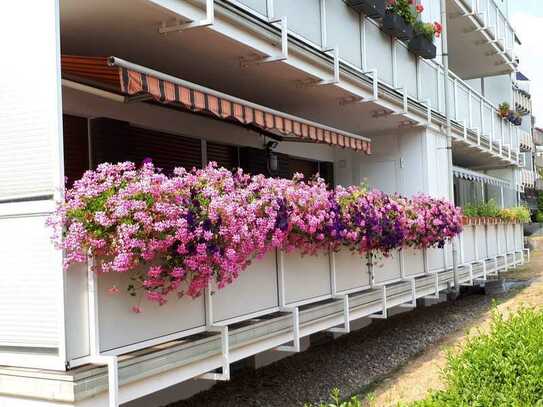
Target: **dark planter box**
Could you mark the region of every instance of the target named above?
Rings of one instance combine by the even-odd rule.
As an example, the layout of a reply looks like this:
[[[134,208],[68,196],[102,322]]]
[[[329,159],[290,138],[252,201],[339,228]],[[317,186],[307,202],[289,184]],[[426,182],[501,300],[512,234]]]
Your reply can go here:
[[[412,26],[408,25],[402,17],[398,15],[394,14],[385,14],[383,22],[382,30],[386,33],[399,39],[405,41],[410,40],[413,36],[413,30]]]
[[[431,40],[420,34],[416,34],[409,42],[408,47],[411,52],[412,52],[416,55],[421,57],[425,59],[434,59],[436,56],[436,47]]]
[[[355,10],[366,15],[371,18],[383,18],[385,15],[385,0],[346,0],[347,4]]]

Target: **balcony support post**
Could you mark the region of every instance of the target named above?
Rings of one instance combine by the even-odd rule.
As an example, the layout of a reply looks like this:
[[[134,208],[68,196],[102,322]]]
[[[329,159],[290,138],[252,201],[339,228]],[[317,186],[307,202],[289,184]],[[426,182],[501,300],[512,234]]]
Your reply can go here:
[[[337,296],[335,298],[342,301],[343,307],[343,313],[344,321],[342,327],[334,327],[329,329],[328,331],[334,333],[340,333],[345,334],[350,333],[350,314],[349,297],[346,293],[345,295]]]
[[[220,334],[221,340],[221,361],[222,359],[221,373],[212,372],[204,374],[198,377],[201,379],[217,381],[230,381],[230,371],[229,348],[229,342],[228,325],[213,325],[206,328],[207,332],[215,332]]]
[[[299,353],[301,349],[300,342],[299,316],[299,311],[298,307],[280,307],[280,312],[290,313],[292,316],[293,340],[292,339],[293,345],[285,345],[275,348],[275,350],[284,352]]]

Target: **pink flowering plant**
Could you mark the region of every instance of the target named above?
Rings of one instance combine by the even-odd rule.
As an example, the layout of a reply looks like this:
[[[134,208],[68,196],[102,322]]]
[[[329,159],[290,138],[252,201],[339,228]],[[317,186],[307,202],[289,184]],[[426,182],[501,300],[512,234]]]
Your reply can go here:
[[[434,247],[443,248],[446,242],[450,240],[462,231],[462,210],[445,200],[438,199],[423,195],[418,195],[411,199],[409,208],[407,212],[409,220],[408,230],[406,236],[406,245],[411,247],[420,249]]]
[[[94,171],[89,171],[66,192],[65,199],[47,222],[54,228],[54,241],[65,254],[65,267],[86,261],[89,254],[97,260],[94,266],[97,273],[126,273],[130,276],[129,293],[134,296],[143,293],[148,300],[164,305],[169,295],[198,297],[207,288],[222,288],[233,282],[252,261],[276,249],[288,251],[299,250],[301,254],[314,255],[345,246],[359,253],[377,252],[387,256],[393,250],[408,246],[419,248],[441,246],[461,231],[461,212],[450,203],[424,196],[409,199],[359,187],[328,189],[322,179],[305,180],[298,174],[291,179],[270,178],[262,175],[250,176],[240,170],[233,172],[212,164],[203,169],[176,169],[171,177],[163,174],[148,161],[138,168],[132,163],[102,164]],[[108,290],[112,295],[120,292],[119,287],[112,287]],[[138,305],[133,311],[142,312]]]

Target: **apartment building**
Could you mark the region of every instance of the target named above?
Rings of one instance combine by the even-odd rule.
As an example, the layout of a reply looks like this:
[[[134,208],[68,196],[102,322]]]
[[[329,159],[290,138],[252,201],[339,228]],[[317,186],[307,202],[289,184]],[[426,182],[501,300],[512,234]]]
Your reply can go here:
[[[529,92],[517,78],[516,48],[520,41],[508,18],[508,0],[426,0],[419,19],[443,25],[443,38],[435,38],[435,48],[411,45],[405,28],[387,20],[384,0],[43,0],[10,2],[1,31],[9,39],[1,72],[0,229],[4,232],[0,249],[0,366],[0,406],[115,406],[186,383],[197,389],[229,378],[237,363],[252,357],[260,366],[272,351],[279,353],[303,351],[311,334],[332,329],[346,333],[357,319],[386,318],[389,308],[415,305],[418,298],[436,298],[449,289],[473,284],[527,261],[521,224],[467,224],[461,237],[443,248],[398,251],[377,267],[341,253],[312,257],[277,252],[255,263],[236,282],[217,293],[146,308],[143,314],[130,313],[129,296],[108,297],[106,288],[124,276],[95,276],[86,263],[63,272],[63,254],[53,247],[45,221],[63,195],[65,176],[69,185],[101,162],[141,161],[150,156],[163,169],[201,167],[212,160],[227,168],[241,167],[250,172],[288,178],[298,171],[308,176],[318,173],[332,185],[355,185],[362,182],[386,192],[411,196],[422,193],[452,200],[459,205],[493,198],[503,207],[516,206],[529,181],[523,176],[532,144]],[[499,110],[505,102],[513,115]]]

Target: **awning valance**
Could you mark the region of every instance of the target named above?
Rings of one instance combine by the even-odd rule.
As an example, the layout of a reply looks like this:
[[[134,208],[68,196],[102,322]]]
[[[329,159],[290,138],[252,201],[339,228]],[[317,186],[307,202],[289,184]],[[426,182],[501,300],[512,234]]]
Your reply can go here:
[[[179,106],[192,111],[211,114],[222,119],[236,121],[242,124],[255,127],[284,136],[292,136],[310,141],[348,148],[368,154],[372,151],[370,139],[272,109],[238,98],[165,74],[113,57],[106,58],[100,57],[62,56],[62,73],[64,78],[131,96],[148,96],[157,102]]]
[[[480,182],[501,187],[512,189],[511,183],[505,180],[474,171],[465,168],[453,166],[453,173],[455,177],[473,181]]]

